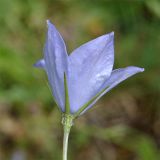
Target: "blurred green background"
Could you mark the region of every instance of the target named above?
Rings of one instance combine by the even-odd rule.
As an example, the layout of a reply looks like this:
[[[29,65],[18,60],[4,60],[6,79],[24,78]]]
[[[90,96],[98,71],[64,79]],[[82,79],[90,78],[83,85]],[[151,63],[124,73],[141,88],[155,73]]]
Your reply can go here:
[[[145,72],[138,74],[121,84],[106,95],[90,110],[76,121],[70,135],[69,150],[68,156],[70,160],[79,160],[83,159],[98,160],[156,160],[160,159],[159,153],[160,141],[160,1],[158,0],[103,0],[41,0],[0,0],[0,160],[62,160],[62,141],[63,135],[61,121],[61,116],[53,100],[44,71],[33,68],[33,64],[37,60],[42,57],[42,52],[45,40],[46,28],[46,19],[50,19],[56,26],[65,39],[69,53],[75,48],[84,43],[108,32],[115,31],[115,68],[123,67],[133,65],[145,68]]]

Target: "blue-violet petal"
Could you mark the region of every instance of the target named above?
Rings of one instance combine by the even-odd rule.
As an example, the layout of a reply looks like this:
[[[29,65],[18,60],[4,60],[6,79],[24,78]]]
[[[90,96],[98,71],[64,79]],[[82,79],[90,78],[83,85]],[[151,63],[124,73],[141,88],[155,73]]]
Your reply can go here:
[[[77,110],[94,96],[97,94],[100,87],[110,75],[112,71],[114,60],[114,34],[112,31],[111,33],[101,36],[93,40],[86,43],[75,50],[73,51],[69,57],[69,89],[70,97],[71,113],[73,113],[77,111]]]
[[[47,21],[48,27],[47,39],[46,42],[44,50],[44,57],[46,68],[46,70],[53,95],[54,96],[57,103],[61,110],[64,111],[65,105],[64,85],[64,72],[68,73],[67,72],[68,64],[68,57],[65,44],[60,34],[57,30],[54,25],[49,22],[51,21]]]
[[[86,110],[84,110],[82,114],[87,110],[92,107],[102,96],[108,92],[113,88],[123,81],[136,74],[136,73],[143,72],[144,70],[144,68],[141,68],[133,66],[128,66],[130,67],[116,69],[112,71],[110,78],[106,80],[106,82],[100,87],[99,92],[106,88],[106,90],[97,98],[96,98],[94,102],[86,108]]]

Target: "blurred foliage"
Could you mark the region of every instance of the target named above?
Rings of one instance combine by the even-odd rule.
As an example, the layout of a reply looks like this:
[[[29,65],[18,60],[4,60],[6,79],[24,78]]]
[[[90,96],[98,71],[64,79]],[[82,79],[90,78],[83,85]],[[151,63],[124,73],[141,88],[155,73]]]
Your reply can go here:
[[[87,41],[111,31],[115,31],[115,68],[131,65],[141,66],[145,68],[145,72],[135,76],[113,90],[99,101],[96,106],[77,121],[71,132],[69,150],[69,159],[116,160],[156,160],[160,159],[159,155],[160,137],[160,69],[160,28],[160,0],[154,0],[87,0],[83,1],[79,0],[0,0],[0,159],[5,160],[38,160],[61,159],[62,145],[62,128],[60,123],[61,117],[54,102],[49,89],[46,76],[44,72],[33,68],[32,64],[41,57],[45,39],[46,26],[45,22],[48,18],[54,23],[62,34],[67,44],[69,53],[75,48]]]

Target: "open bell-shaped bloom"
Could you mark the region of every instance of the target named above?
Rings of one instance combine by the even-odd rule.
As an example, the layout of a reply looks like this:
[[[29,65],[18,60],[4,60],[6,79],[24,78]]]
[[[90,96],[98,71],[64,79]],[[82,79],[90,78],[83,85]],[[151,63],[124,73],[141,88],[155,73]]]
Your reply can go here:
[[[113,70],[114,58],[114,33],[112,32],[108,34],[99,37],[95,39],[84,44],[78,48],[73,51],[70,55],[67,54],[66,47],[62,37],[53,24],[49,21],[47,21],[48,26],[48,30],[46,42],[44,49],[44,58],[38,61],[34,66],[42,68],[46,71],[52,91],[55,100],[58,106],[62,112],[66,113],[66,103],[68,103],[69,107],[68,113],[78,115],[83,113],[97,102],[97,100],[121,82],[135,74],[139,72],[143,72],[145,70],[142,68],[131,66],[125,68],[121,68]]]

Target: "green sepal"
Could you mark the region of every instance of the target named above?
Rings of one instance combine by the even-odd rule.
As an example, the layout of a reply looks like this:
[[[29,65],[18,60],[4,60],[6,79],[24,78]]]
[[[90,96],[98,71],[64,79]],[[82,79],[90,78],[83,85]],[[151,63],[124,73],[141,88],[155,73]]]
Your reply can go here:
[[[77,117],[90,105],[102,94],[103,94],[108,87],[107,85],[107,87],[103,89],[103,90],[98,93],[85,104],[81,107],[80,108],[75,114],[74,112],[74,117],[76,118]]]
[[[70,114],[70,106],[69,97],[68,88],[66,75],[64,72],[64,81],[65,95],[65,112],[66,114]]]
[[[70,129],[71,128],[73,124],[74,116],[70,114],[63,113],[62,116],[62,121],[61,121],[64,127],[64,132],[69,133]]]

